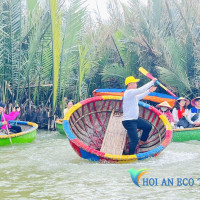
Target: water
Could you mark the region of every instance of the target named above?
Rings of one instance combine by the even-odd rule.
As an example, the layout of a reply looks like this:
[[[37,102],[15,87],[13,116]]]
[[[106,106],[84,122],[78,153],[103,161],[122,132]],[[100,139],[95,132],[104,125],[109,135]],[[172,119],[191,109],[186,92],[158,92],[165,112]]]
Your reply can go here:
[[[124,200],[141,199],[199,199],[200,183],[196,178],[200,178],[200,169],[199,165],[200,157],[199,141],[195,141],[184,143],[171,143],[157,158],[152,158],[137,162],[126,164],[101,164],[84,160],[77,155],[72,149],[65,137],[56,132],[39,131],[36,140],[30,144],[23,144],[0,148],[0,200],[18,199],[23,200],[32,199],[30,200],[39,199],[45,200],[56,199],[62,200],[67,199],[71,200],[76,199],[80,200],[91,199],[91,200],[98,199]],[[174,181],[178,178],[192,178],[196,183],[192,186],[177,186],[175,182],[173,186],[161,186],[162,178],[174,178]],[[133,183],[128,172],[130,168],[138,169],[145,168],[150,169],[149,173],[143,175],[139,182],[140,188]],[[142,178],[158,178],[158,186],[143,186]]]

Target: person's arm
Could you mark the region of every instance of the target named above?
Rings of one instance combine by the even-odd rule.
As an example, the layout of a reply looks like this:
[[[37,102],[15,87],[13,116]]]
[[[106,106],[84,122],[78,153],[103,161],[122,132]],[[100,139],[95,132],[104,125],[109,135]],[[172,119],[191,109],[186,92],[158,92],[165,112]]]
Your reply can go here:
[[[150,91],[148,90],[143,93],[138,95],[137,96],[138,100],[141,100],[142,99],[150,93]]]
[[[188,112],[187,116],[186,117],[187,121],[191,124],[193,124],[195,123],[191,120],[192,116],[191,108]]]
[[[133,96],[141,94],[145,92],[147,90],[152,86],[154,85],[154,81],[150,81],[150,82],[146,84],[139,88],[135,89],[130,89],[131,95],[135,95]]]
[[[172,113],[175,124],[178,123],[179,120],[178,115],[178,111],[175,107],[172,111]]]
[[[21,113],[18,111],[14,112],[12,112],[8,114],[8,115],[4,113],[4,116],[6,121],[11,120],[13,120]]]
[[[154,86],[153,86],[148,89],[148,90],[141,94],[137,95],[137,99],[140,100],[142,99],[147,95],[152,92],[153,92],[158,88]]]

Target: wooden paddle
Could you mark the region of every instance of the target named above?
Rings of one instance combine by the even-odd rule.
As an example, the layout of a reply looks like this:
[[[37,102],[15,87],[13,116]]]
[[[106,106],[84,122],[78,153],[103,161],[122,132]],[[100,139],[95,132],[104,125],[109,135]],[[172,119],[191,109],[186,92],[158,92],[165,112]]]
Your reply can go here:
[[[12,141],[10,135],[7,124],[6,123],[6,128],[9,138],[11,144],[12,146]],[[5,117],[3,113],[2,111],[2,115],[4,122],[5,120],[6,122]]]
[[[140,66],[139,71],[150,79],[152,80],[154,77],[146,70],[142,67],[141,68]],[[165,90],[171,95],[175,97],[178,97],[176,95],[169,90],[162,84],[157,80],[156,83]]]

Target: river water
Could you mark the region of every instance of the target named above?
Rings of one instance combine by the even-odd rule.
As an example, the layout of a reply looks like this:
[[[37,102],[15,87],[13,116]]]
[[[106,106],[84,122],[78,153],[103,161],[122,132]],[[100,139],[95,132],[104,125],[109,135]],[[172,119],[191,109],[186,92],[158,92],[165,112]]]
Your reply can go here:
[[[88,199],[95,200],[108,199],[116,200],[149,199],[199,199],[200,183],[200,168],[200,141],[193,141],[185,143],[172,143],[157,157],[127,164],[101,164],[94,162],[90,162],[81,158],[74,152],[65,136],[61,135],[57,132],[49,132],[39,130],[35,141],[30,144],[23,144],[4,147],[0,147],[0,200],[6,200],[17,199],[24,200],[29,199],[33,200],[40,199],[44,200],[57,199],[62,200],[67,199],[71,200],[76,199],[84,200]],[[128,171],[131,167],[137,170],[144,168],[148,168],[149,172],[143,175],[139,181],[140,187],[136,186],[132,181]],[[164,182],[168,178],[173,179],[173,184],[167,186]],[[187,180],[190,180],[190,186],[181,185],[177,180],[179,178],[180,182],[185,178],[184,184],[187,185]]]

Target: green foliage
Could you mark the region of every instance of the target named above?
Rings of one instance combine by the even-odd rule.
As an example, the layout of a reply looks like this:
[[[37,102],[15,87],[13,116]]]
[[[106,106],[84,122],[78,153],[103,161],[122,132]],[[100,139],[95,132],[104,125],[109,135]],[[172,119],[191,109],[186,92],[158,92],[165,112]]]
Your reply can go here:
[[[200,36],[199,23],[200,19],[199,10],[200,0],[163,1],[157,0],[148,0],[148,5],[143,5],[141,1],[129,0],[128,4],[122,3],[118,0],[109,0],[108,7],[109,18],[106,22],[100,18],[100,10],[96,14],[94,22],[86,6],[87,0],[72,0],[68,1],[58,0],[45,0],[42,5],[38,0],[26,0],[27,6],[22,8],[22,2],[18,0],[1,0],[0,6],[0,98],[4,100],[21,103],[28,99],[36,104],[50,104],[55,109],[59,103],[65,99],[74,99],[76,102],[90,96],[92,91],[97,88],[124,88],[124,78],[130,75],[138,76],[144,84],[148,79],[138,72],[138,67],[143,66],[168,87],[172,89],[178,95],[189,95],[191,99],[199,93],[200,78],[200,50],[199,46]]]
[[[52,29],[53,55],[53,107],[55,110],[56,105],[58,89],[59,79],[60,61],[62,44],[61,31],[61,25],[62,19],[58,9],[58,4],[57,0],[50,0],[51,17]]]

